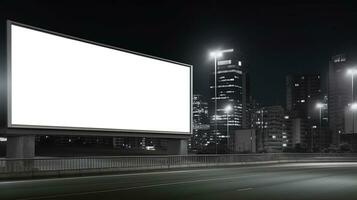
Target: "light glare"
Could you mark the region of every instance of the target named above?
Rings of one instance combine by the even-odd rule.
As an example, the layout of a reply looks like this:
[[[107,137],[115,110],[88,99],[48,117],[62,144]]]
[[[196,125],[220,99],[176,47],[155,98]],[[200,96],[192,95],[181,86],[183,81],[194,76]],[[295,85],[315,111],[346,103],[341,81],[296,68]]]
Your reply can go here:
[[[347,74],[354,76],[356,73],[357,75],[357,69],[353,68],[351,68],[347,70]]]
[[[210,56],[214,58],[218,58],[223,56],[221,55],[223,55],[221,51],[217,50],[218,51],[214,51],[210,52]]]
[[[322,103],[317,103],[316,105],[316,109],[317,107],[319,109],[324,107],[324,104]]]
[[[231,105],[227,105],[224,110],[225,110],[226,113],[230,113],[232,110],[233,109]]]
[[[350,109],[353,110],[357,110],[357,103],[353,103],[350,105]]]

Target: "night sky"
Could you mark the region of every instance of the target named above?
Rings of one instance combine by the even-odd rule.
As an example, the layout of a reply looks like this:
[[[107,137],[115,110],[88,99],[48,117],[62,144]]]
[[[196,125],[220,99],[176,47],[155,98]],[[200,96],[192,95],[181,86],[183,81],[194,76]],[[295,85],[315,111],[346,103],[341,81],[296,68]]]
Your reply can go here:
[[[290,73],[322,73],[325,81],[328,68],[328,61],[331,56],[338,53],[346,53],[352,56],[357,55],[357,6],[352,3],[341,3],[341,1],[306,1],[306,3],[287,3],[288,1],[274,1],[267,3],[234,3],[226,1],[161,1],[96,1],[85,1],[78,3],[59,1],[7,1],[1,0],[0,4],[1,26],[5,28],[5,18],[30,25],[86,39],[164,58],[194,65],[194,92],[208,96],[208,72],[213,67],[213,63],[208,56],[209,51],[218,48],[234,48],[244,59],[251,77],[252,93],[255,98],[263,104],[285,104],[285,76]]]

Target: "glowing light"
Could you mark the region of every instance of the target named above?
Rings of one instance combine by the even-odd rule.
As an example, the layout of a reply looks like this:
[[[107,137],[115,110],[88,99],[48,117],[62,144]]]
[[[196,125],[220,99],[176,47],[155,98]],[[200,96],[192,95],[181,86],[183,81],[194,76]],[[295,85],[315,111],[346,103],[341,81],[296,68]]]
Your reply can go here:
[[[149,151],[153,151],[156,150],[154,146],[146,146],[145,149]]]
[[[214,51],[210,53],[210,56],[214,58],[218,58],[223,56],[221,55],[223,55],[221,51]]]
[[[354,103],[350,104],[350,109],[353,110],[357,110],[357,103]]]
[[[233,109],[231,105],[227,105],[224,110],[225,110],[226,113],[230,113]]]
[[[316,108],[320,109],[324,107],[324,104],[322,103],[317,103],[316,106]]]
[[[217,58],[222,57],[223,53],[235,52],[234,51],[234,49],[226,49],[224,50],[217,50],[210,52],[210,56],[214,58]]]
[[[354,76],[356,73],[357,75],[357,69],[353,68],[351,68],[347,70],[347,74]]]

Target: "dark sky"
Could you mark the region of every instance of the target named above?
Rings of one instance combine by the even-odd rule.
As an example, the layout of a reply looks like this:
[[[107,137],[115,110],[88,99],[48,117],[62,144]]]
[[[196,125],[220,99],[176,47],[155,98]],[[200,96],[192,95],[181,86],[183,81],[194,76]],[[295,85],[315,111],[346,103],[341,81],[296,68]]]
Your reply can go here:
[[[84,1],[80,4],[73,1],[12,1],[1,0],[0,4],[1,26],[5,27],[5,19],[10,19],[30,25],[98,42],[194,65],[194,92],[206,95],[208,91],[208,72],[213,63],[208,58],[208,51],[217,48],[233,48],[243,56],[249,66],[249,72],[251,76],[252,93],[262,104],[284,104],[285,90],[285,76],[290,73],[321,73],[325,76],[327,72],[329,57],[337,53],[345,53],[356,56],[357,48],[357,6],[352,3],[337,1],[300,1],[296,4],[289,1],[274,1],[262,3],[240,3],[236,1],[215,1],[211,0],[201,1],[127,1]]]

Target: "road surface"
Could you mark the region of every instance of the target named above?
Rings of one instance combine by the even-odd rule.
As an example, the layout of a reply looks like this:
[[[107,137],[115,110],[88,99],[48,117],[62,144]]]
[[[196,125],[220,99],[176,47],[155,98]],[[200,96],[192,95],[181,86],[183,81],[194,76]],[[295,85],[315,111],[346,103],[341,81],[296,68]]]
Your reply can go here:
[[[293,164],[283,164],[218,168],[185,170],[113,175],[95,176],[72,178],[64,178],[18,181],[6,181],[0,182],[0,199],[21,199],[26,200],[39,199],[84,200],[97,199],[101,200],[120,199],[126,199],[131,200],[136,199],[147,200],[168,199],[172,200],[179,199],[187,200],[196,199],[208,200],[213,199],[223,200],[228,199],[279,199],[283,200],[292,199],[357,199],[357,163],[295,163]]]

